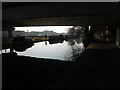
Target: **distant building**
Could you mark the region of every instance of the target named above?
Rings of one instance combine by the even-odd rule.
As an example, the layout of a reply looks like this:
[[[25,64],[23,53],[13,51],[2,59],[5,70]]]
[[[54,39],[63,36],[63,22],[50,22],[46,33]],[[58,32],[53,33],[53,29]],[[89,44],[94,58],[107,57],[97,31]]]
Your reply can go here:
[[[27,32],[23,31],[14,31],[13,34],[14,38],[16,36],[25,36],[26,34],[25,33]]]
[[[49,36],[56,35],[60,35],[61,34],[66,35],[66,33],[57,33],[51,30],[52,31],[45,30],[47,31],[39,32],[33,31],[29,32],[21,31],[14,31],[13,34],[14,38],[16,36],[43,36],[48,35]]]

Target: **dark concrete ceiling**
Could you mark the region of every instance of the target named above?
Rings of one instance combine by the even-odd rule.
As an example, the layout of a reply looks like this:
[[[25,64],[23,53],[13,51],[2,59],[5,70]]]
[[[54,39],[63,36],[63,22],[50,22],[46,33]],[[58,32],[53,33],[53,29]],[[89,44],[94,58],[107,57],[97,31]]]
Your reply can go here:
[[[12,25],[16,26],[41,25],[78,25],[103,25],[107,24],[110,25],[119,24],[120,14],[119,10],[120,10],[118,2],[103,2],[105,3],[97,2],[89,2],[91,3],[85,2],[74,2],[55,3],[49,2],[45,3],[41,2],[37,3],[39,2],[32,3],[34,2],[28,3],[28,2],[26,3],[5,3],[1,4],[3,5],[2,9],[3,8],[2,12],[3,18],[3,25]]]
[[[13,20],[10,22],[3,22],[4,25],[8,24],[6,25],[19,26],[39,26],[39,25],[43,26],[46,25],[44,26],[57,25],[63,26],[66,25],[68,26],[71,25],[69,26],[74,25],[80,25],[84,26],[95,25],[120,25],[120,15],[108,15],[104,16],[88,16],[72,17],[59,17],[43,18],[28,19],[20,20]]]

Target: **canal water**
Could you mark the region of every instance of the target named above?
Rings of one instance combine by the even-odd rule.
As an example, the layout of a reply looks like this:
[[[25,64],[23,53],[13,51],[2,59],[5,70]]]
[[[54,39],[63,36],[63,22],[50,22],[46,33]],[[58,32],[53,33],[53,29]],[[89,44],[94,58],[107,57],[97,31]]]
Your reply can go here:
[[[29,47],[26,51],[20,52],[16,51],[17,55],[22,56],[27,56],[41,58],[57,59],[67,61],[71,61],[75,59],[78,55],[80,55],[83,50],[84,46],[83,43],[78,41],[78,42],[75,40],[65,41],[65,40],[61,43],[57,43],[51,44],[47,41],[40,42],[34,43],[34,44],[30,49]]]
[[[53,59],[57,59],[65,61],[74,61],[76,57],[80,55],[83,51],[84,50],[84,46],[82,42],[81,41],[81,40],[76,39],[72,39],[67,41],[63,40],[65,41],[58,43],[54,43],[52,44],[48,42],[50,41],[46,41],[34,43],[34,45],[32,47],[28,48],[24,51],[20,52],[22,51],[15,51],[14,49],[14,52],[16,52],[18,56],[27,56],[39,58],[46,58]],[[7,49],[5,50],[7,51],[3,50],[2,49],[2,53],[7,53],[11,50]]]
[[[49,41],[45,41],[34,43],[34,45],[32,47],[28,48],[24,51],[15,51],[14,49],[14,52],[16,52],[18,56],[27,56],[39,58],[46,58],[53,59],[57,59],[65,61],[74,61],[75,59],[76,58],[83,52],[84,48],[84,46],[81,40],[77,39],[70,39],[72,40],[65,41],[65,40],[62,42],[52,43],[52,45]],[[11,50],[7,49],[5,50],[7,51],[3,50],[2,49],[2,53],[7,53]]]

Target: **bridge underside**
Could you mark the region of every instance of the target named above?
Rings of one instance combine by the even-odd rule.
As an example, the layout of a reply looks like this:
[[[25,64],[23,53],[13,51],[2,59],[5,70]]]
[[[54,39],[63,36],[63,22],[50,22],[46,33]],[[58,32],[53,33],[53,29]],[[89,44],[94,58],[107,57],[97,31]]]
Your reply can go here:
[[[24,26],[49,25],[81,25],[85,26],[92,25],[116,25],[120,24],[120,19],[119,4],[118,2],[104,3],[90,2],[92,3],[84,2],[79,2],[81,3],[75,2],[77,3],[70,2],[72,3],[5,3],[1,4],[3,5],[2,15],[3,17],[3,26]]]
[[[72,17],[57,17],[41,18],[27,19],[15,20],[3,21],[3,25],[14,26],[40,26],[40,25],[44,26],[45,24],[45,26],[49,25],[47,26],[54,25],[62,25],[60,26],[64,25],[62,26],[67,25],[76,25],[87,26],[92,25],[90,26],[95,25],[120,25],[120,15],[106,15],[102,16],[78,16],[74,17],[76,16]]]
[[[92,2],[94,3],[3,3],[3,9],[2,13],[3,19],[3,31],[6,30],[10,32],[9,34],[10,38],[12,38],[11,34],[14,29],[14,27],[29,26],[77,26],[75,25],[84,26],[96,26],[114,26],[119,27],[120,25],[120,3],[116,2],[112,3],[96,3]],[[119,28],[118,28],[118,32],[120,32]],[[94,32],[94,29],[90,30]],[[116,38],[119,38],[120,35],[116,35],[119,36]],[[120,39],[118,39],[118,43],[119,41],[120,43]]]

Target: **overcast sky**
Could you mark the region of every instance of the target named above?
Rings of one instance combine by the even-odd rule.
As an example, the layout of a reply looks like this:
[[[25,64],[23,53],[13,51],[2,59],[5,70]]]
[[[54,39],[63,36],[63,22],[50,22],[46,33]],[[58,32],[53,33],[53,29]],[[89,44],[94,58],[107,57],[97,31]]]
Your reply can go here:
[[[27,32],[27,31],[31,32],[32,31],[36,31],[41,32],[45,30],[49,30],[50,31],[51,30],[58,33],[66,33],[68,28],[71,28],[73,26],[32,26],[34,27],[30,26],[32,27],[15,27],[15,31],[23,31]]]

